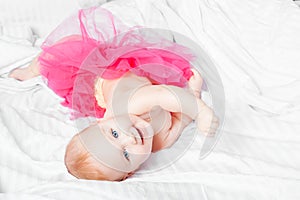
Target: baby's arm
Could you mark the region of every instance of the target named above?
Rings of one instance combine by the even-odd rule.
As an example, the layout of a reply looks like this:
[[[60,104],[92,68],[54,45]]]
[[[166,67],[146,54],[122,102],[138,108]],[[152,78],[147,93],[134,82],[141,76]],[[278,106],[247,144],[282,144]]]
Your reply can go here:
[[[179,87],[167,85],[147,85],[139,89],[134,93],[129,101],[129,112],[137,115],[145,113],[149,111],[152,107],[156,106],[160,106],[165,110],[171,112],[178,112],[182,113],[186,115],[192,119],[197,120],[197,125],[200,131],[206,134],[213,134],[216,130],[218,126],[218,121],[213,112],[201,99],[197,98],[187,90]]]
[[[192,119],[185,115],[181,113],[171,113],[171,122],[172,126],[167,130],[154,135],[153,141],[152,152],[155,152],[165,148],[167,148],[173,145],[177,140],[183,131],[185,127],[189,125],[191,123]]]
[[[201,99],[197,98],[185,89],[179,87],[167,85],[146,85],[146,86],[139,88],[132,96],[129,101],[129,112],[137,115],[145,113],[149,111],[152,107],[156,106],[160,106],[165,110],[171,112],[180,112],[185,114],[191,118],[195,119],[200,111],[207,107]]]
[[[153,144],[152,148],[152,152],[155,152],[165,148],[167,148],[173,145],[177,140],[186,126],[189,125],[192,121],[192,119],[187,116],[182,114],[183,113],[171,113],[157,106],[157,107],[152,108],[150,112],[139,116],[140,117],[149,122],[152,127],[154,131]]]

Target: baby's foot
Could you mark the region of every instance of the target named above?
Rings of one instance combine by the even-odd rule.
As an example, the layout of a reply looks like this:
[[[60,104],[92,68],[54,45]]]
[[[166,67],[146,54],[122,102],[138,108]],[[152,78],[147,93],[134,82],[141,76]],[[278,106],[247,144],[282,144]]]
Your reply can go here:
[[[191,77],[190,78],[188,84],[190,89],[194,96],[198,97],[196,98],[201,98],[201,87],[202,89],[203,80],[200,74],[197,70],[193,69],[190,70],[192,71],[194,75]]]
[[[200,132],[207,136],[213,136],[215,133],[219,125],[219,123],[218,119],[215,115],[212,109],[207,106],[204,106],[201,110],[197,117],[196,122]]]
[[[14,78],[21,81],[27,80],[37,76],[37,74],[36,74],[28,67],[24,68],[18,68],[12,71],[9,75],[9,77]]]

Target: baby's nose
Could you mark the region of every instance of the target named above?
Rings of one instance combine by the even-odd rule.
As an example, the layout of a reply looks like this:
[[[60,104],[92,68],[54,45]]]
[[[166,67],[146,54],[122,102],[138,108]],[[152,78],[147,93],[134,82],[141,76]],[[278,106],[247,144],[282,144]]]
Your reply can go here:
[[[122,136],[122,141],[121,139],[122,145],[126,145],[124,146],[129,145],[136,144],[136,140],[133,136],[132,134],[128,133],[123,133]]]

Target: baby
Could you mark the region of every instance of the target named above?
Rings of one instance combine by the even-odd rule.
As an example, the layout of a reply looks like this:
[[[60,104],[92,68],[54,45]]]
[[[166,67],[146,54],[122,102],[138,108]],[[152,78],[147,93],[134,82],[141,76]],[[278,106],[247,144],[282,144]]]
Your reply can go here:
[[[183,130],[192,120],[196,120],[197,127],[202,132],[209,135],[214,134],[218,126],[218,121],[213,112],[200,98],[200,93],[202,82],[200,74],[191,68],[190,61],[192,57],[185,47],[158,37],[146,38],[154,32],[147,35],[139,35],[139,31],[129,29],[110,13],[102,8],[97,7],[81,10],[75,15],[64,22],[52,33],[48,37],[42,46],[42,52],[28,67],[14,70],[9,76],[21,80],[26,80],[36,76],[42,75],[51,89],[65,100],[62,104],[74,110],[73,117],[80,117],[91,116],[101,119],[74,136],[66,150],[65,163],[70,173],[79,178],[99,180],[123,180],[135,171],[149,157],[150,153],[169,147],[177,140]],[[120,34],[120,29],[124,29],[127,34]],[[158,43],[153,43],[153,38],[157,39]],[[109,36],[115,39],[105,40]],[[68,26],[71,24],[76,27]],[[190,90],[185,86],[189,86]]]
[[[114,84],[121,85],[118,89],[104,90],[109,92],[103,96],[110,96],[109,93],[113,91],[115,98],[122,94],[126,94],[130,87],[136,88],[135,83],[139,86],[144,85],[134,92],[129,102],[128,111],[131,115],[122,115],[105,118],[83,130],[72,139],[67,148],[65,161],[70,173],[79,178],[102,180],[123,180],[132,174],[142,163],[146,161],[150,154],[159,150],[170,147],[178,138],[184,129],[191,121],[191,119],[198,119],[201,121],[198,125],[203,132],[207,134],[214,133],[218,125],[217,119],[212,115],[212,111],[198,98],[198,99],[189,92],[180,88],[157,85],[153,85],[145,78],[138,77],[132,74],[128,74],[121,80],[122,85],[118,79]],[[193,90],[193,95],[198,95],[202,84],[202,80],[199,74],[194,72],[196,74],[189,81],[190,88],[196,88],[199,90]],[[187,106],[177,104],[174,96],[170,95],[171,89],[176,95],[185,96],[185,102]],[[198,101],[198,105],[202,112],[198,117],[194,110],[197,105],[191,106]],[[149,109],[158,104],[160,107],[153,109],[148,115]],[[161,97],[159,101],[156,100],[157,95]],[[211,120],[211,123],[206,123],[205,120]],[[118,104],[122,104],[121,98]],[[171,102],[175,102],[173,106]],[[149,122],[151,117],[151,125]],[[172,113],[166,111],[172,111]]]
[[[125,179],[136,171],[142,163],[145,162],[151,153],[172,146],[176,141],[184,129],[193,119],[197,121],[199,130],[208,135],[213,134],[218,126],[218,120],[214,115],[212,110],[201,101],[200,96],[200,90],[203,81],[200,75],[196,70],[192,70],[194,75],[188,80],[189,90],[174,86],[164,85],[152,85],[151,81],[144,77],[140,77],[131,73],[126,73],[121,79],[103,80],[99,89],[99,78],[95,85],[95,96],[100,105],[107,109],[103,118],[85,129],[73,137],[67,148],[65,158],[65,163],[70,173],[78,178],[97,180],[104,180],[117,181]],[[10,76],[20,80],[28,79],[39,74],[39,62],[35,59],[27,68],[17,69],[12,72]],[[117,116],[115,116],[113,101],[114,98],[118,99],[118,105],[122,107],[129,100],[127,113],[120,113],[120,109],[117,110]],[[178,97],[184,98],[178,102]]]

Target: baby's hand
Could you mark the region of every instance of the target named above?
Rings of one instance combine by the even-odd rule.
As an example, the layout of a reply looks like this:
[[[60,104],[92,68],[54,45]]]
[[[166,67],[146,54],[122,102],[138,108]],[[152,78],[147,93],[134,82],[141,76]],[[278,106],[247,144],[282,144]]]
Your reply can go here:
[[[214,136],[215,133],[219,125],[219,121],[217,117],[215,115],[212,109],[205,105],[200,111],[197,117],[196,122],[198,128],[200,132],[204,134],[206,136]]]

